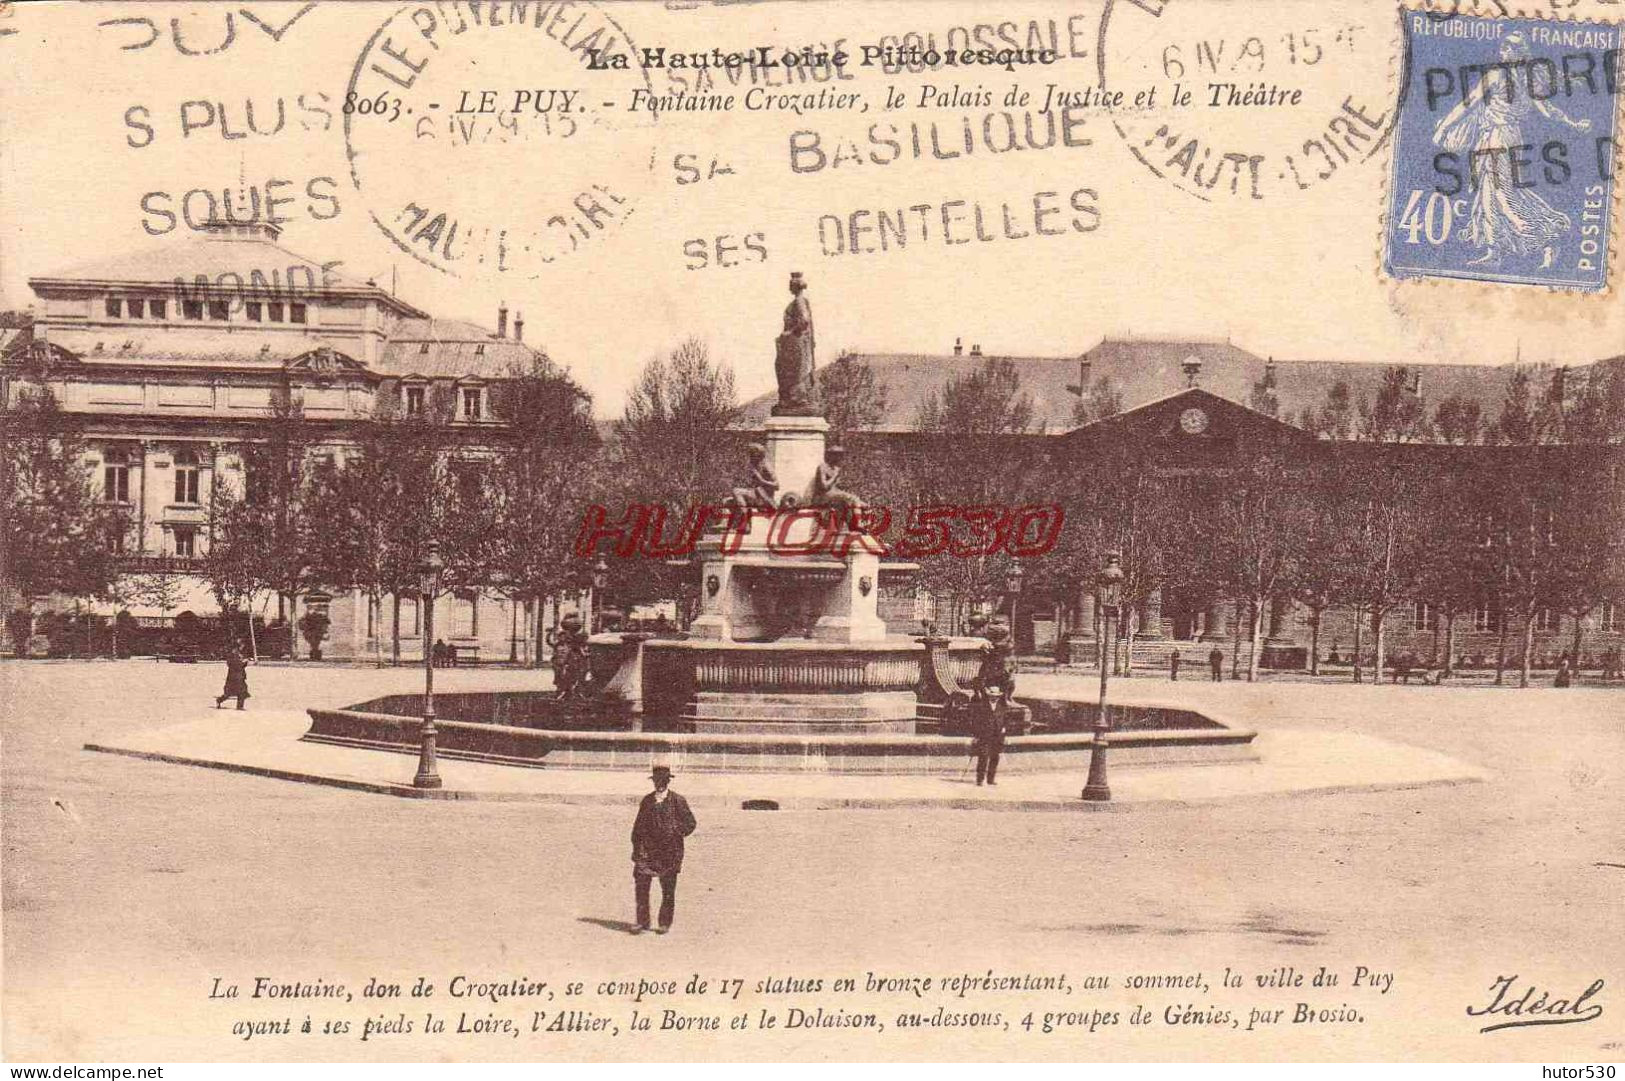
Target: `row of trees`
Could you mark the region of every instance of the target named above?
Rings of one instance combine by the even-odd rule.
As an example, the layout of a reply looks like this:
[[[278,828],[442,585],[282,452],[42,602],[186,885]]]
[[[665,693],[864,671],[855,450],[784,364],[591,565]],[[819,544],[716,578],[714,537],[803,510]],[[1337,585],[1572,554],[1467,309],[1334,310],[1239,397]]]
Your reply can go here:
[[[1524,667],[1536,611],[1551,608],[1582,615],[1624,587],[1615,532],[1625,516],[1616,461],[1595,448],[1475,449],[1407,448],[1404,437],[1285,460],[1272,444],[1237,448],[1232,459],[1192,471],[1173,469],[1134,440],[1099,440],[1080,453],[1074,443],[1022,438],[1037,430],[1036,411],[1012,363],[992,357],[979,368],[948,381],[918,407],[911,435],[865,432],[886,414],[887,389],[868,366],[843,358],[818,372],[826,413],[851,452],[844,486],[886,506],[1060,504],[1069,516],[1057,548],[1028,562],[1027,588],[1054,599],[1087,590],[1107,550],[1122,553],[1130,609],[1157,589],[1194,588],[1235,600],[1250,622],[1254,672],[1261,625],[1271,603],[1290,597],[1310,611],[1313,629],[1334,605],[1359,612],[1381,666],[1395,605],[1426,598],[1451,628],[1458,614],[1489,605],[1524,629]],[[334,433],[303,417],[296,394],[284,394],[244,445],[241,478],[216,470],[200,572],[226,612],[245,610],[256,596],[279,595],[292,623],[301,597],[316,589],[358,589],[392,617],[392,654],[399,653],[398,598],[415,596],[429,540],[437,540],[446,559],[445,590],[495,590],[541,615],[544,599],[583,586],[587,567],[571,550],[587,505],[662,504],[673,523],[698,504],[717,501],[745,472],[741,412],[730,369],[694,339],[647,363],[606,439],[592,422],[589,396],[543,357],[493,388],[492,414],[503,424],[474,431],[450,423],[450,402],[432,398],[424,414],[405,418],[384,407],[373,421]],[[21,594],[113,598],[142,579],[117,575],[113,538],[130,525],[95,498],[72,419],[40,392],[23,398],[5,415],[6,579]],[[1013,561],[1005,554],[961,558],[946,554],[923,559],[920,583],[963,608],[1001,598]],[[694,584],[690,566],[614,559],[610,589],[622,604],[679,597]],[[1407,401],[1403,370],[1393,369],[1359,433],[1393,436]],[[1079,414],[1105,420],[1122,406],[1108,379],[1079,389]],[[1516,401],[1529,382],[1514,372],[1499,427],[1515,431]]]
[[[1355,393],[1346,381],[1334,382],[1319,405],[1303,407],[1295,417],[1284,418],[1324,439],[1387,442],[1508,445],[1521,446],[1571,443],[1600,444],[1625,442],[1625,361],[1618,359],[1596,363],[1581,371],[1520,364],[1509,369],[1498,410],[1491,417],[1478,398],[1453,391],[1430,403],[1420,390],[1426,367],[1389,366],[1373,399]],[[1253,387],[1248,404],[1254,410],[1279,417],[1281,408],[1272,384],[1262,381]]]

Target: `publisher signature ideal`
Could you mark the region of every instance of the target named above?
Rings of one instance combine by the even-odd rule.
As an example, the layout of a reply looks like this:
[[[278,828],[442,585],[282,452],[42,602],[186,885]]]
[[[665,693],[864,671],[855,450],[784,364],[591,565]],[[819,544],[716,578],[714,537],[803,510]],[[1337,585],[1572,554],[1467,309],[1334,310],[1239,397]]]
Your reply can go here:
[[[1603,1014],[1603,1006],[1594,1000],[1604,987],[1604,981],[1598,978],[1577,995],[1567,995],[1546,990],[1530,982],[1520,982],[1518,974],[1498,976],[1490,986],[1491,997],[1487,1005],[1466,1007],[1467,1015],[1487,1020],[1480,1033],[1518,1027],[1580,1023],[1592,1021]]]

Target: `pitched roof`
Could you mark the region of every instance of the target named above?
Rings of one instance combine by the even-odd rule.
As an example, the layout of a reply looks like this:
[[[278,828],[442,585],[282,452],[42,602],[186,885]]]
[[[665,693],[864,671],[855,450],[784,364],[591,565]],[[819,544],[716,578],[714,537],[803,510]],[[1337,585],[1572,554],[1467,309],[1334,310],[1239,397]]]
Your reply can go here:
[[[87,364],[116,363],[121,365],[188,366],[208,367],[223,365],[259,367],[278,371],[286,359],[325,344],[317,337],[303,337],[274,348],[250,327],[212,329],[205,326],[187,327],[185,333],[150,331],[134,326],[127,328],[52,327],[48,339],[82,358]]]
[[[363,295],[375,298],[410,316],[424,316],[423,312],[370,281],[361,280],[329,268],[324,274],[322,261],[309,259],[282,246],[274,240],[277,230],[261,227],[257,229],[213,230],[196,233],[141,250],[103,257],[30,279],[30,286],[77,284],[154,285],[173,286],[177,278],[190,286],[200,275],[216,283],[224,275],[236,275],[248,287],[254,273],[273,287],[291,291],[313,288],[321,292]]]
[[[485,328],[460,320],[421,318],[399,320],[383,352],[380,367],[383,374],[406,377],[445,378],[476,376],[489,379],[505,377],[515,368],[528,366],[538,352],[521,341],[498,336]]]
[[[1089,384],[1109,375],[1125,411],[1171,396],[1187,387],[1186,360],[1201,362],[1195,385],[1223,398],[1246,406],[1272,360],[1229,342],[1185,339],[1107,339],[1074,356],[998,356],[1016,366],[1022,390],[1032,396],[1035,421],[1053,433],[1075,429],[1074,405],[1079,398],[1067,387],[1079,385],[1081,363],[1089,363]],[[1400,364],[1419,377],[1422,396],[1432,404],[1454,394],[1478,401],[1485,416],[1493,416],[1499,407],[1512,366],[1504,364],[1432,364],[1411,358],[1382,363],[1273,358],[1279,418],[1293,424],[1303,410],[1319,408],[1333,384],[1346,382],[1353,400],[1374,399],[1389,366]],[[886,390],[886,411],[874,431],[913,431],[919,406],[952,377],[962,377],[976,370],[995,354],[852,353],[847,359],[869,366]],[[777,398],[772,392],[745,404],[742,427],[759,427]]]

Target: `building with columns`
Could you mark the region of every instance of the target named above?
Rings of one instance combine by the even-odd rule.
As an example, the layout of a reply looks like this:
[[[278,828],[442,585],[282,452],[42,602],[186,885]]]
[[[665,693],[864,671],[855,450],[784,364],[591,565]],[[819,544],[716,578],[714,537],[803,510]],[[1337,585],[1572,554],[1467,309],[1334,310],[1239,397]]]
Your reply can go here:
[[[218,479],[240,494],[249,483],[243,453],[279,400],[299,401],[312,455],[342,456],[349,432],[386,402],[404,416],[434,408],[449,412],[460,445],[475,456],[497,426],[488,395],[507,372],[540,356],[523,341],[523,314],[499,309],[496,330],[434,317],[371,281],[357,281],[282,247],[274,224],[221,224],[186,239],[29,279],[36,298],[32,326],[0,333],[0,368],[7,402],[35,381],[49,385],[61,407],[81,422],[88,468],[103,500],[125,509],[132,524],[122,551],[130,574],[172,573],[177,584],[173,607],[164,612],[150,604],[130,606],[137,615],[159,617],[219,611],[206,586],[191,573],[208,547],[209,496]],[[534,617],[500,596],[485,593],[441,598],[436,635],[490,657],[528,658],[534,652]],[[325,606],[332,621],[323,652],[330,657],[390,652],[393,613],[375,611],[361,595],[316,593],[304,599]],[[403,656],[420,656],[421,614],[412,600],[402,601]],[[262,598],[255,613],[274,621],[277,600]]]

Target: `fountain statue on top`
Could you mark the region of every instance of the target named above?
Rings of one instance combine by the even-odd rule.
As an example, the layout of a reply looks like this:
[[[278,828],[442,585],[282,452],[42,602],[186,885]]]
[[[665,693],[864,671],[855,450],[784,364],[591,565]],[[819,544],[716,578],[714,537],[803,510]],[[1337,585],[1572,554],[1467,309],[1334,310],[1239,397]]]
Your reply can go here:
[[[780,401],[771,409],[774,416],[821,416],[816,383],[815,338],[810,305],[805,296],[806,286],[802,273],[793,271],[788,285],[793,298],[784,310],[783,331],[776,339],[775,371]]]

